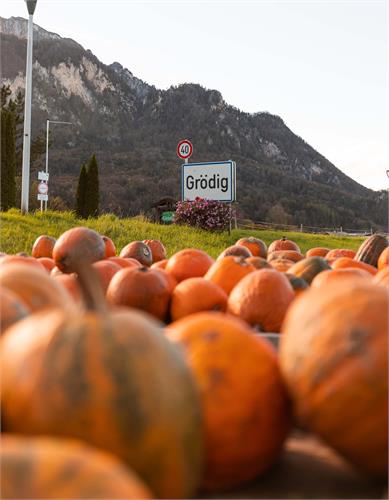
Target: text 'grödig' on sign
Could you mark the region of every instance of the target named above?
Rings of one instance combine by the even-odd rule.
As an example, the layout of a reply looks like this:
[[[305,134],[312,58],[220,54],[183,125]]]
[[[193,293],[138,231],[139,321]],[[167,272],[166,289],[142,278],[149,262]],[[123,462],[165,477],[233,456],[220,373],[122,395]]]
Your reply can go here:
[[[236,200],[236,169],[235,162],[230,161],[202,163],[187,163],[182,165],[182,200],[193,200],[197,197],[220,201],[231,202]]]

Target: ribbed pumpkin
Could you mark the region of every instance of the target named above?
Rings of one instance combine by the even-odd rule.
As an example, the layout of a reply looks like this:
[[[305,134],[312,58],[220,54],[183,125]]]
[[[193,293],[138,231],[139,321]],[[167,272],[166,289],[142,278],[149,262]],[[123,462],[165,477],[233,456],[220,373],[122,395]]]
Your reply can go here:
[[[369,280],[356,281],[324,285],[318,288],[312,288],[297,298],[288,311],[282,329],[280,352],[281,369],[292,399],[295,417],[300,424],[318,435],[352,462],[371,474],[386,476],[388,468],[388,368],[389,290],[374,284]]]
[[[70,311],[74,310],[75,305],[70,296],[63,287],[58,284],[44,269],[36,269],[31,266],[12,264],[0,266],[0,281],[3,286],[12,291],[21,298],[21,299],[32,312],[51,307],[61,307]]]
[[[355,258],[356,253],[354,250],[346,249],[331,249],[326,255],[326,259],[329,261],[333,261],[338,258],[343,257]]]
[[[271,268],[271,266],[266,259],[261,257],[257,257],[253,256],[254,257],[249,257],[245,259],[245,263],[246,262],[253,265],[256,269]]]
[[[27,306],[19,296],[11,290],[8,289],[1,285],[0,290],[0,335],[10,326],[14,323],[22,319],[27,316],[31,312]]]
[[[284,235],[281,239],[273,241],[269,246],[268,249],[268,254],[273,253],[271,252],[282,250],[293,250],[298,252],[301,253],[300,248],[297,243],[294,242],[294,241],[287,239]]]
[[[383,251],[389,244],[387,237],[383,235],[377,234],[372,235],[363,242],[359,248],[355,256],[355,260],[377,267],[378,260],[380,255]]]
[[[288,259],[282,258],[278,258],[280,259],[275,259],[270,262],[271,268],[275,269],[278,271],[283,273],[288,271],[294,264],[294,262]]]
[[[246,323],[237,318],[221,313],[206,312],[193,314],[171,324],[166,330],[168,336],[172,341],[180,344],[184,350],[200,391],[204,418],[205,436],[205,463],[203,485],[206,489],[218,490],[236,486],[255,477],[264,472],[277,460],[290,425],[289,407],[285,391],[280,377],[276,353],[268,342],[254,335]]]
[[[40,235],[35,241],[32,248],[32,257],[37,258],[43,257],[47,257],[52,258],[52,254],[54,246],[56,242],[56,239],[52,237],[44,235]]]
[[[266,243],[262,240],[254,237],[248,237],[244,238],[241,238],[234,244],[240,246],[244,246],[249,249],[253,256],[265,258],[267,257],[267,247]]]
[[[60,310],[39,312],[13,325],[1,338],[0,347],[2,390],[2,408],[4,427],[8,432],[57,435],[77,438],[114,453],[132,467],[145,481],[158,498],[190,498],[196,490],[200,476],[202,459],[202,430],[200,404],[193,379],[182,355],[164,336],[159,324],[143,313],[134,311],[107,312],[97,275],[83,266],[76,270],[85,294],[85,301],[91,310],[85,314],[68,314]]]
[[[322,271],[326,270],[331,268],[327,261],[323,258],[318,256],[308,257],[296,263],[290,268],[288,272],[302,278],[309,284],[311,283],[314,277]]]
[[[2,498],[19,500],[24,499],[130,499],[150,499],[154,497],[150,491],[134,473],[114,456],[108,453],[86,445],[80,441],[75,440],[44,437],[35,437],[7,434],[3,434],[0,451],[1,479],[1,486]]]

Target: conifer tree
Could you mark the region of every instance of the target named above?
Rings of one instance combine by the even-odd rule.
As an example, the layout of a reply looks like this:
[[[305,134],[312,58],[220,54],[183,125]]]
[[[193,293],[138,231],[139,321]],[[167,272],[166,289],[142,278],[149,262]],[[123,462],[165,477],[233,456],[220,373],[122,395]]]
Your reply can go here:
[[[85,207],[86,217],[96,217],[99,212],[99,177],[97,160],[95,155],[93,154],[89,160],[87,168],[86,198]]]
[[[87,218],[88,216],[86,212],[86,199],[87,177],[87,172],[86,167],[87,166],[83,165],[80,171],[77,189],[76,198],[76,205],[75,210],[78,217],[83,218]]]
[[[9,110],[3,107],[1,111],[1,170],[0,174],[1,186],[0,200],[2,210],[7,210],[15,205],[16,201],[16,191],[15,170],[16,164],[15,141],[15,121],[14,114]]]

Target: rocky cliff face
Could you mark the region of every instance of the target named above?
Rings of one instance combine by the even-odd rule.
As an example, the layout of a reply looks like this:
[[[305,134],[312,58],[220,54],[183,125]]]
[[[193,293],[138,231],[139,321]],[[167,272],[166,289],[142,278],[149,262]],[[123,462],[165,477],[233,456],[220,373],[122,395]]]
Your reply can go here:
[[[43,129],[46,119],[71,121],[74,127],[63,127],[55,133],[50,154],[53,162],[52,171],[58,180],[53,191],[72,207],[79,166],[95,151],[100,162],[100,172],[109,191],[102,192],[102,208],[128,214],[146,211],[159,196],[179,196],[179,162],[175,155],[175,146],[179,139],[186,137],[193,141],[195,149],[193,161],[234,159],[238,166],[238,194],[242,216],[264,220],[273,205],[281,205],[287,221],[306,224],[366,226],[371,223],[384,224],[384,203],[378,195],[349,178],[288,128],[280,117],[265,113],[244,113],[225,102],[218,90],[208,90],[196,84],[185,84],[162,91],[136,77],[118,62],[106,65],[76,42],[34,26],[33,98],[33,134]],[[21,18],[1,19],[2,83],[10,85],[14,94],[24,87],[27,21]]]

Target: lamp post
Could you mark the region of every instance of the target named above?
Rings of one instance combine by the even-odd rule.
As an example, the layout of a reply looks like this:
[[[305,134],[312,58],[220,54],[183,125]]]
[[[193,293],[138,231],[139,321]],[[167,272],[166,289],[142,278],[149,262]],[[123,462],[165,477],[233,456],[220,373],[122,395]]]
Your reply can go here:
[[[24,121],[23,148],[22,177],[21,202],[21,210],[23,214],[28,213],[29,199],[30,157],[31,135],[31,113],[32,91],[32,61],[33,39],[33,16],[36,6],[37,0],[25,0],[29,15],[28,25],[27,48],[26,76],[25,83],[25,98]]]
[[[50,123],[55,124],[67,124],[71,125],[74,123],[63,121],[56,121],[47,119],[46,124],[46,158],[45,173],[48,174],[48,170],[49,152],[49,133]],[[45,210],[47,210],[47,201],[45,201]],[[41,203],[41,210],[42,208],[42,201]]]

